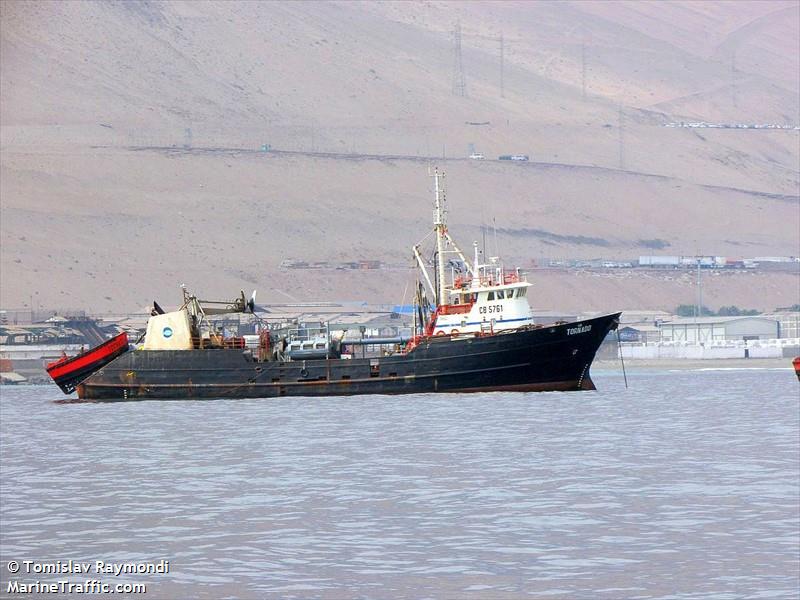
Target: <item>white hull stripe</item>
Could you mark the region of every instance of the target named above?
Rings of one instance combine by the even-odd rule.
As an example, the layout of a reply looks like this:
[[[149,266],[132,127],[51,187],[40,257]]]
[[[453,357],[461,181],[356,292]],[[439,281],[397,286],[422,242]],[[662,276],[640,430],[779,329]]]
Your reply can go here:
[[[455,322],[451,324],[444,324],[440,325],[437,323],[435,327],[436,329],[455,328],[473,325],[480,325],[484,323],[490,325],[492,321],[477,321],[475,322],[467,322],[465,325],[459,322]],[[532,321],[532,319],[527,317],[512,319],[500,320],[494,320],[495,325],[501,323],[506,323],[522,321]]]

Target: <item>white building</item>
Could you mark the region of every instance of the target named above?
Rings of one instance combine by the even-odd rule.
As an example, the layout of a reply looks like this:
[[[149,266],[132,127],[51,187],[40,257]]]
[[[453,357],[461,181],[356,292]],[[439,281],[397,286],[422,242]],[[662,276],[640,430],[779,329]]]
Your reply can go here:
[[[779,324],[776,319],[754,316],[739,316],[735,317],[723,317],[675,318],[669,321],[661,323],[661,341],[686,342],[690,344],[704,344],[723,341],[741,341],[779,338]]]
[[[780,332],[780,338],[800,338],[800,311],[786,311],[767,315],[763,315],[768,318],[773,318],[779,322]]]

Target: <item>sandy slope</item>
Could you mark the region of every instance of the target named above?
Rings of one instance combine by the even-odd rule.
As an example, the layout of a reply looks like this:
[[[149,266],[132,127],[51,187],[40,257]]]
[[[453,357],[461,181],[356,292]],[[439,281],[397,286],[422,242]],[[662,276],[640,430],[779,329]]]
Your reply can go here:
[[[407,273],[361,274],[283,273],[276,266],[285,258],[348,260],[373,257],[400,264],[429,227],[428,161],[310,156],[307,152],[448,157],[436,162],[448,172],[451,228],[464,245],[481,236],[480,223],[496,220],[499,251],[526,264],[538,257],[629,257],[658,252],[739,256],[800,254],[798,132],[669,129],[662,124],[676,120],[799,123],[797,2],[611,3],[99,3],[0,3],[0,235],[2,239],[0,306],[23,307],[33,295],[46,306],[138,309],[152,296],[171,297],[181,281],[219,295],[253,285],[280,301],[286,292],[301,298],[396,299]],[[636,298],[642,307],[665,308],[694,299],[691,289],[673,282],[548,275],[545,307],[600,310]],[[759,279],[759,294],[745,276],[709,284],[709,300],[769,309],[799,301],[797,274]],[[253,150],[265,142],[300,154],[161,152],[137,150],[143,146],[232,147]],[[467,97],[452,95],[454,20],[460,19]],[[521,165],[463,160],[470,142],[488,156],[517,152],[529,154],[535,163]],[[503,95],[500,89],[499,34],[504,38]]]

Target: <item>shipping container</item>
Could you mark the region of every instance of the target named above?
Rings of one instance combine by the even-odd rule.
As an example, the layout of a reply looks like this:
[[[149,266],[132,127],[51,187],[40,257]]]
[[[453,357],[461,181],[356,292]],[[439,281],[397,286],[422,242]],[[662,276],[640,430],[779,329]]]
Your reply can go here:
[[[669,267],[676,267],[680,265],[680,257],[676,256],[639,256],[639,266]]]

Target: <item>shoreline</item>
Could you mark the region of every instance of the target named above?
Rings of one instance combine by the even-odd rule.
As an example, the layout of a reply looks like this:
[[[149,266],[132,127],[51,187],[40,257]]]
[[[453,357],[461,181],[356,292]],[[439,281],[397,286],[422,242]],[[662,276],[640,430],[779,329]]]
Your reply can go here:
[[[682,369],[687,370],[710,369],[721,369],[725,368],[738,369],[754,368],[767,369],[780,369],[793,370],[791,358],[734,358],[726,359],[625,359],[625,370],[654,369]],[[592,369],[603,370],[622,370],[621,361],[617,359],[612,360],[605,359],[592,362]]]

